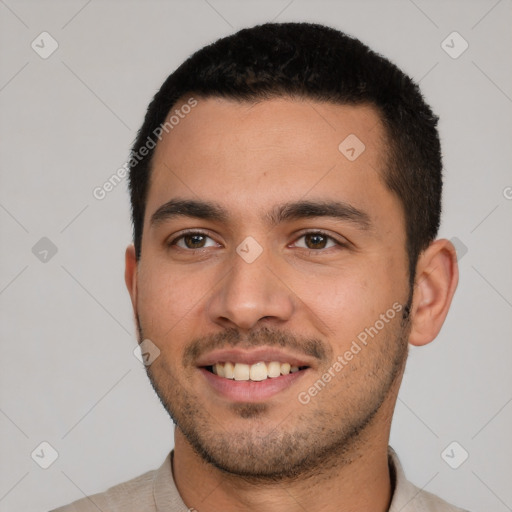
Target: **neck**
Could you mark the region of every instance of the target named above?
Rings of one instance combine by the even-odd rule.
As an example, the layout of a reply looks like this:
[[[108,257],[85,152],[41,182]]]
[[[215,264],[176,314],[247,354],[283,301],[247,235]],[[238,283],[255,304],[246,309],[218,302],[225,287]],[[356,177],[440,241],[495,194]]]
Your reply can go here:
[[[351,446],[343,448],[343,454],[335,454],[313,474],[287,481],[277,481],[257,482],[222,471],[202,459],[193,449],[180,430],[176,427],[173,469],[174,479],[180,495],[187,506],[200,512],[215,512],[235,510],[250,510],[256,512],[279,511],[296,512],[307,510],[311,512],[364,512],[370,510],[377,512],[384,512],[388,510],[392,496],[392,487],[389,469],[387,448],[388,444],[390,423],[376,421]]]

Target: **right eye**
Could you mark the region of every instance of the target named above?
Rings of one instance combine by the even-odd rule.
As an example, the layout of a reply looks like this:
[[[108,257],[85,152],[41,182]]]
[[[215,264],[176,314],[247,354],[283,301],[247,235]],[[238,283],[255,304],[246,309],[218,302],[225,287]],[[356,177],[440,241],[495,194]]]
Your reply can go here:
[[[182,249],[187,250],[191,250],[202,249],[218,245],[214,240],[205,233],[200,231],[188,231],[190,232],[183,233],[171,240],[168,244],[169,247],[176,246]],[[210,245],[206,245],[208,238],[211,242]]]

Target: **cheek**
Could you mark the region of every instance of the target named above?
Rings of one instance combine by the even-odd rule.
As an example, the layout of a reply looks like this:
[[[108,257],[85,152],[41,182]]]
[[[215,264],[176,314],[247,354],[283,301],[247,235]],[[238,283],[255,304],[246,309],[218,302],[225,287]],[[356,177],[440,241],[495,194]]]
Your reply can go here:
[[[342,353],[360,333],[371,326],[398,301],[403,298],[402,282],[399,276],[399,262],[389,262],[383,261],[382,256],[380,261],[375,260],[368,264],[349,271],[338,271],[306,280],[296,280],[292,288],[303,304],[305,314],[310,316],[312,323],[316,323],[318,330],[324,334],[330,341],[335,352]]]
[[[353,334],[359,332],[361,325],[365,323],[367,317],[371,315],[374,301],[379,300],[377,295],[372,292],[372,287],[365,276],[361,277],[360,273],[343,271],[339,271],[321,275],[317,275],[310,279],[296,279],[291,287],[298,298],[299,307],[322,334],[329,339],[334,349],[339,345],[344,346],[351,338]]]
[[[195,276],[184,276],[175,271],[169,272],[159,266],[158,271],[141,273],[138,298],[138,309],[140,322],[144,337],[153,341],[160,350],[160,355],[152,365],[155,382],[163,384],[168,388],[178,384],[173,381],[183,370],[180,365],[184,348],[188,341],[200,333],[196,331],[200,324],[197,320],[197,309],[201,303],[201,299],[204,295],[204,289],[200,285],[201,280],[196,271]]]
[[[149,330],[156,336],[165,336],[188,316],[193,315],[194,305],[200,304],[200,299],[205,294],[204,280],[200,276],[198,272],[185,275],[179,271],[169,269],[159,265],[158,270],[145,269],[140,272],[138,286],[138,310],[144,328]]]

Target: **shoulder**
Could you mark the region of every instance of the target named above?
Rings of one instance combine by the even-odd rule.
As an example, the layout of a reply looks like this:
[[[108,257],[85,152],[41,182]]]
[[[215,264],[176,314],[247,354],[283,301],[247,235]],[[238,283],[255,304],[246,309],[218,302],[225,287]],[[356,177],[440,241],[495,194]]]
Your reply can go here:
[[[439,497],[429,492],[422,490],[411,484],[410,485],[415,489],[416,493],[407,506],[403,510],[403,512],[415,511],[436,512],[468,512],[451,504],[445,501]]]
[[[468,512],[451,504],[429,492],[423,490],[417,487],[407,480],[397,455],[390,446],[388,452],[389,467],[395,484],[392,502],[388,512]]]
[[[103,510],[111,512],[140,512],[140,510],[151,511],[156,510],[153,494],[153,487],[155,478],[158,470],[152,470],[128,481],[115,485],[104,492],[85,497],[68,505],[56,509],[51,512],[96,512],[99,510]]]

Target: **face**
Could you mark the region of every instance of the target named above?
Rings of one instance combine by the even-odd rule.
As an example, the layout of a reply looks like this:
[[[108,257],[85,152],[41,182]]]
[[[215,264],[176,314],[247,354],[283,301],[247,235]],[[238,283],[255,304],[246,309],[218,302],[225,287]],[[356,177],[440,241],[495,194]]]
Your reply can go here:
[[[345,106],[280,98],[254,103],[205,98],[165,136],[156,148],[143,228],[142,248],[131,291],[141,339],[149,339],[161,352],[147,370],[153,386],[186,441],[202,458],[231,473],[262,478],[290,477],[313,469],[329,456],[343,454],[369,430],[387,429],[407,352],[408,325],[402,315],[409,296],[404,216],[399,201],[384,185],[386,142],[378,114],[370,106]]]

